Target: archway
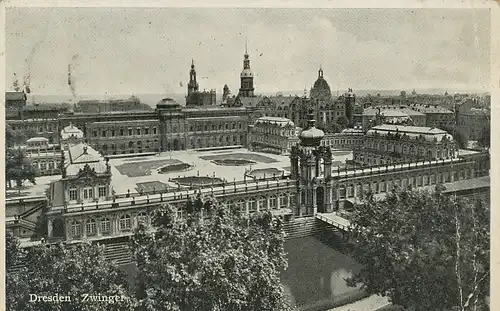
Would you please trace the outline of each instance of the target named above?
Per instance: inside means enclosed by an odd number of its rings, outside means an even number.
[[[173,146],[175,151],[179,150],[179,143],[178,139],[174,139]]]
[[[64,237],[65,233],[64,224],[63,220],[60,218],[55,218],[53,221],[52,225],[53,227],[52,236],[55,237]]]
[[[320,213],[325,213],[326,211],[325,205],[324,202],[324,187],[321,186],[316,189],[316,200],[317,212]]]

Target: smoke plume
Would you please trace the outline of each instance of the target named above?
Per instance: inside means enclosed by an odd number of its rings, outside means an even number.
[[[78,63],[79,59],[79,55],[75,53],[72,57],[70,64],[68,64],[68,84],[71,90],[73,97],[76,97],[76,84],[75,73],[77,70]]]

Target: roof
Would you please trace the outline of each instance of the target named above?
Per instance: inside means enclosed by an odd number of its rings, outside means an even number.
[[[427,113],[448,113],[452,114],[453,112],[443,107],[438,105],[426,104],[412,104],[408,106],[410,107],[409,108],[420,112]]]
[[[444,193],[450,192],[457,192],[461,191],[468,190],[483,188],[489,188],[490,186],[490,177],[488,176],[483,176],[485,177],[480,177],[478,178],[461,180],[453,182],[447,183],[442,184],[445,188]]]
[[[31,138],[26,141],[27,143],[34,142],[48,142],[49,140],[47,138],[43,137],[34,137],[32,138]]]
[[[389,133],[393,134],[397,133],[404,134],[411,137],[418,137],[421,135],[427,140],[435,140],[440,141],[444,138],[451,140],[454,138],[445,131],[437,128],[424,127],[410,126],[383,124],[378,126],[372,127],[367,133],[367,135],[373,135],[376,133],[380,135],[386,135]]]
[[[15,100],[26,100],[26,94],[23,92],[6,92],[5,95],[5,99],[6,101],[10,100],[14,101]]]
[[[92,148],[85,144],[81,143],[76,145],[71,146],[67,152],[68,156],[66,159],[65,164],[66,171],[68,176],[73,176],[78,174],[80,170],[87,166],[92,170],[95,170],[95,173],[105,173],[107,169],[106,165],[103,160],[99,153]]]
[[[262,123],[273,123],[284,127],[285,126],[289,126],[294,127],[294,123],[289,119],[280,117],[268,117],[264,116],[259,118],[255,121],[255,124]]]
[[[83,138],[84,134],[83,132],[72,124],[69,124],[71,125],[65,127],[61,132],[61,138],[64,140],[69,138],[70,137]]]
[[[413,110],[405,106],[384,106],[380,107],[373,107],[367,108],[363,110],[363,115],[375,115],[378,113],[378,109],[380,109],[380,113],[384,115],[385,116],[400,116],[404,115],[411,116],[425,116],[425,114],[415,110]]]

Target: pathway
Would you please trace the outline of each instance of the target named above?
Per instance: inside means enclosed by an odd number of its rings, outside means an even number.
[[[387,298],[376,295],[373,295],[366,298],[353,303],[349,304],[343,306],[328,310],[329,311],[375,311],[390,304]]]

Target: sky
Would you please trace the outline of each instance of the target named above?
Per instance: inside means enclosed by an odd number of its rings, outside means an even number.
[[[51,95],[119,94],[166,93],[186,93],[191,59],[195,62],[200,89],[216,89],[219,94],[227,83],[234,95],[238,92],[246,41],[248,46],[256,93],[310,89],[317,77],[320,65],[333,92],[348,89],[421,89],[426,88],[487,90],[490,79],[490,17],[488,9],[276,9],[154,8],[6,8],[6,88],[12,85],[15,73],[20,82],[28,78],[33,94]],[[71,88],[68,84],[68,65],[71,69]]]

